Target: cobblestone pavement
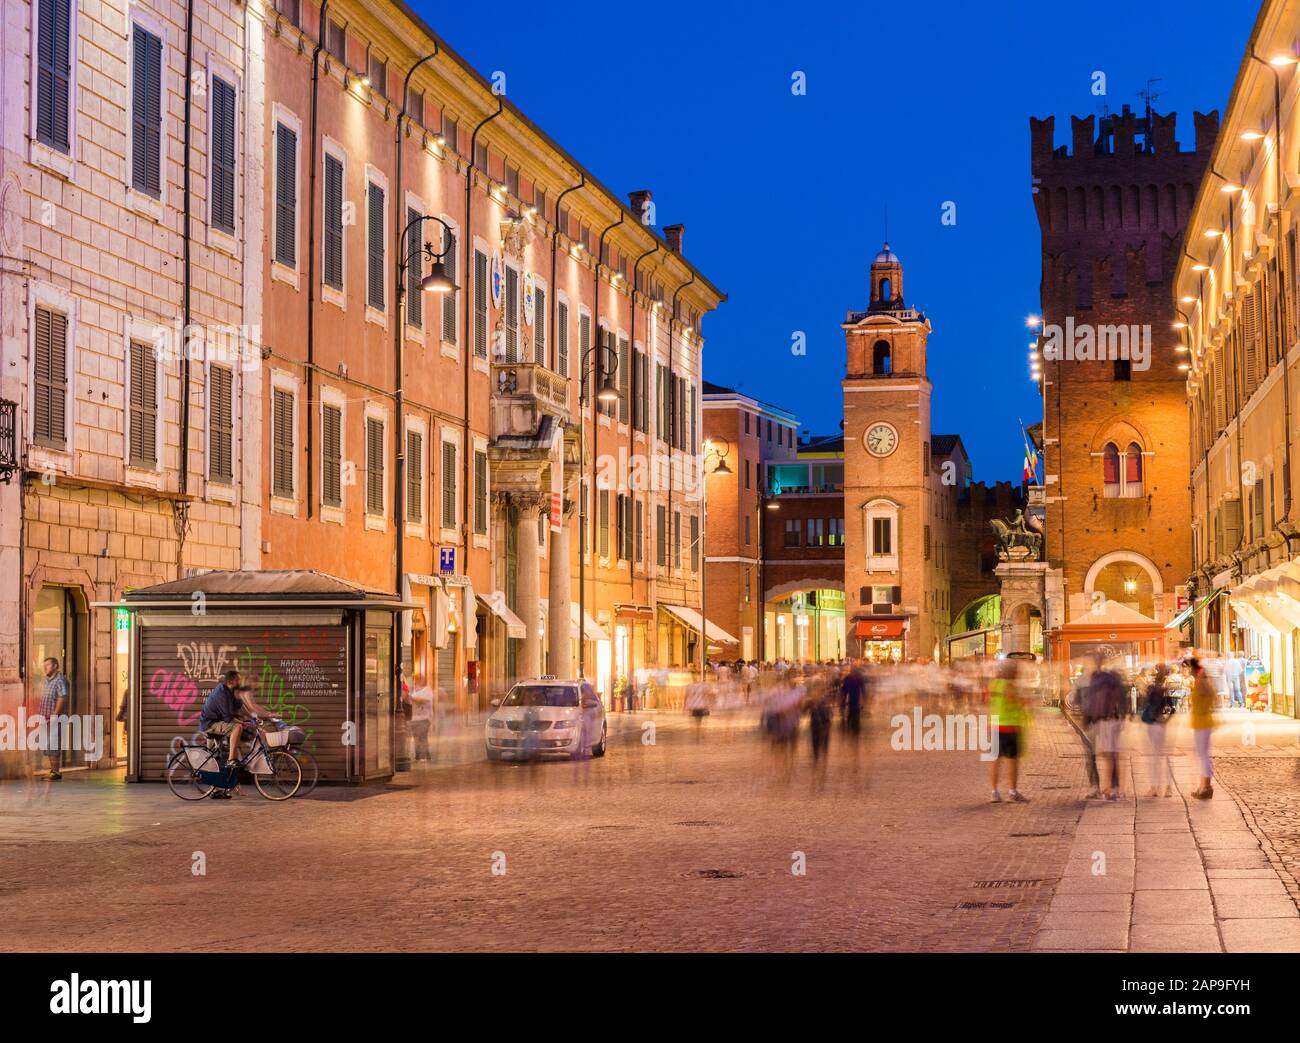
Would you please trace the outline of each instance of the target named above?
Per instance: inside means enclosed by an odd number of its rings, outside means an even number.
[[[1079,828],[1096,806],[1084,803],[1084,764],[1074,732],[1057,711],[1043,710],[1031,735],[1020,786],[1034,799],[1027,804],[988,803],[988,766],[973,753],[893,751],[884,712],[856,757],[837,731],[824,777],[814,775],[805,734],[789,766],[770,750],[746,715],[712,717],[700,728],[676,716],[659,717],[655,745],[641,745],[640,721],[618,715],[608,757],[582,763],[494,764],[467,755],[472,739],[445,763],[405,774],[387,788],[322,789],[308,798],[273,805],[250,788],[237,801],[182,803],[161,786],[124,786],[110,775],[71,777],[59,786],[0,786],[0,948],[11,950],[730,950],[1016,951],[1042,947],[1048,917],[1064,911],[1059,886],[1081,855]],[[1095,936],[1077,946],[1058,935],[1054,947],[1095,947]],[[207,875],[191,872],[201,854]],[[807,875],[793,874],[801,852]]]

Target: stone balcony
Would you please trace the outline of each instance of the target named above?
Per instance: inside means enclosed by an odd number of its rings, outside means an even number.
[[[504,437],[527,437],[537,433],[544,416],[551,416],[566,424],[570,418],[570,379],[554,373],[540,364],[524,362],[510,363],[493,363],[491,370],[491,435],[494,440]]]

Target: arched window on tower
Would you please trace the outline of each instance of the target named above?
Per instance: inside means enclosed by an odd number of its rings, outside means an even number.
[[[890,343],[885,340],[878,340],[873,347],[873,356],[872,371],[874,375],[890,375],[892,371],[892,351]]]
[[[879,299],[883,302],[887,303],[892,301],[892,287],[890,278],[883,278],[879,284]]]
[[[1108,442],[1103,451],[1103,478],[1104,496],[1108,498],[1136,498],[1143,496],[1143,467],[1142,450],[1138,443],[1132,441],[1122,453],[1115,442]]]

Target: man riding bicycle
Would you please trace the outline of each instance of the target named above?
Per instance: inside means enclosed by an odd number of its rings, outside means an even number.
[[[228,745],[226,768],[230,769],[238,760],[240,739],[245,725],[265,712],[252,700],[250,687],[240,685],[240,674],[235,670],[229,670],[206,698],[200,714],[200,730],[209,736],[228,736]]]

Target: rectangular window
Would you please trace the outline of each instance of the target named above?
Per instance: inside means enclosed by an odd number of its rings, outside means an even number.
[[[293,393],[287,389],[273,388],[272,395],[272,494],[281,497],[292,497],[294,493],[294,420],[295,406]]]
[[[408,430],[406,435],[407,443],[404,469],[405,475],[406,517],[409,522],[418,524],[423,522],[423,435],[418,431]]]
[[[589,315],[580,312],[579,323],[579,335],[578,360],[581,368],[580,391],[580,399],[585,402],[589,393],[589,376],[590,364],[588,352],[591,347],[591,319]]]
[[[784,547],[797,547],[801,546],[802,534],[802,523],[797,519],[786,519],[784,530]]]
[[[71,65],[71,36],[72,0],[37,0],[37,34],[36,131],[39,142],[66,154],[70,153]]]
[[[673,564],[675,568],[680,569],[682,562],[682,516],[680,510],[673,512],[673,529],[672,540]]]
[[[385,463],[384,442],[384,421],[378,418],[366,417],[366,514],[382,516],[384,512],[384,467]]]
[[[810,547],[819,547],[824,545],[825,524],[823,519],[807,519],[807,545]]]
[[[234,235],[235,229],[236,155],[236,91],[234,85],[215,75],[212,80],[211,113],[212,128],[211,222],[212,228]]]
[[[138,25],[134,25],[132,38],[132,188],[155,198],[161,198],[162,90],[162,40]]]
[[[324,182],[323,191],[324,220],[322,277],[325,284],[342,292],[344,285],[344,161],[327,152],[324,156]]]
[[[225,483],[233,481],[233,370],[222,366],[213,366],[210,371],[209,400],[209,437],[208,452],[210,480]]]
[[[424,120],[424,104],[425,100],[423,92],[411,91],[408,104],[408,114],[413,123],[422,127],[425,125]]]
[[[644,503],[640,500],[636,500],[634,508],[635,517],[634,532],[634,561],[639,564],[644,562]]]
[[[297,134],[294,130],[282,123],[277,123],[275,133],[276,167],[275,190],[275,244],[274,257],[277,262],[296,269],[297,189],[296,176]]]
[[[459,290],[452,290],[441,295],[442,299],[442,341],[455,345],[458,341],[457,306]],[[442,261],[446,272],[454,285],[458,280],[458,266],[457,259],[458,239],[454,232],[444,229]]]
[[[486,535],[488,530],[488,499],[489,495],[488,480],[488,456],[486,452],[481,450],[476,450],[474,454],[474,533],[481,535]]]
[[[418,329],[423,329],[423,292],[421,288],[422,272],[422,225],[411,225],[422,216],[418,210],[408,206],[405,227],[411,229],[406,233],[408,242],[406,304],[406,323]]]
[[[338,406],[323,404],[322,409],[322,487],[321,498],[323,506],[342,507],[342,411]]]
[[[829,520],[828,543],[829,546],[844,546],[844,518],[833,518]]]
[[[67,393],[68,333],[67,316],[38,306],[35,310],[34,379],[34,442],[44,447],[62,450],[67,448]]]
[[[456,443],[444,441],[442,445],[442,489],[441,524],[443,529],[455,529],[457,520],[457,506],[456,502],[457,484],[456,471],[458,456]]]
[[[666,506],[657,504],[656,511],[656,562],[659,567],[667,567],[667,523]]]
[[[387,62],[372,52],[369,56],[368,67],[368,75],[371,90],[386,98],[388,97],[387,71]]]
[[[562,301],[558,303],[556,336],[557,350],[557,372],[562,376],[567,377],[569,373],[569,308],[566,302]]]
[[[151,345],[137,341],[130,341],[129,433],[129,462],[131,466],[153,469],[157,463],[156,431],[158,378],[157,363]]]
[[[698,573],[700,566],[700,519],[698,515],[692,515],[690,521],[690,568],[693,573]]]
[[[346,49],[347,34],[345,26],[341,23],[330,19],[327,26],[326,37],[326,51],[341,64],[346,65],[347,58]]]
[[[627,338],[620,336],[617,341],[618,349],[618,368],[617,377],[619,394],[618,405],[618,422],[626,424],[629,419],[630,407],[631,369],[630,346]]]
[[[598,553],[601,558],[608,560],[610,556],[610,495],[608,490],[598,490]]]
[[[513,267],[505,266],[503,301],[506,361],[513,363],[521,361],[519,351],[519,282],[518,273]]]
[[[301,0],[275,0],[275,9],[278,14],[297,28],[300,23],[300,8]]]
[[[615,547],[619,561],[630,560],[630,498],[620,493],[616,499],[615,524]]]
[[[931,557],[931,529],[929,525],[923,526],[923,560],[929,561]]]
[[[893,553],[892,546],[892,520],[888,518],[878,518],[872,518],[872,555],[889,555]]]
[[[454,152],[458,152],[458,121],[444,109],[442,120],[442,136],[445,147]]]
[[[385,189],[373,182],[369,182],[367,188],[367,303],[369,307],[382,311],[385,307]]]
[[[534,313],[534,357],[537,364],[545,366],[548,362],[547,353],[547,291],[540,286],[535,288]]]
[[[488,358],[488,260],[485,252],[475,249],[474,254],[474,353],[476,357],[484,359]]]

